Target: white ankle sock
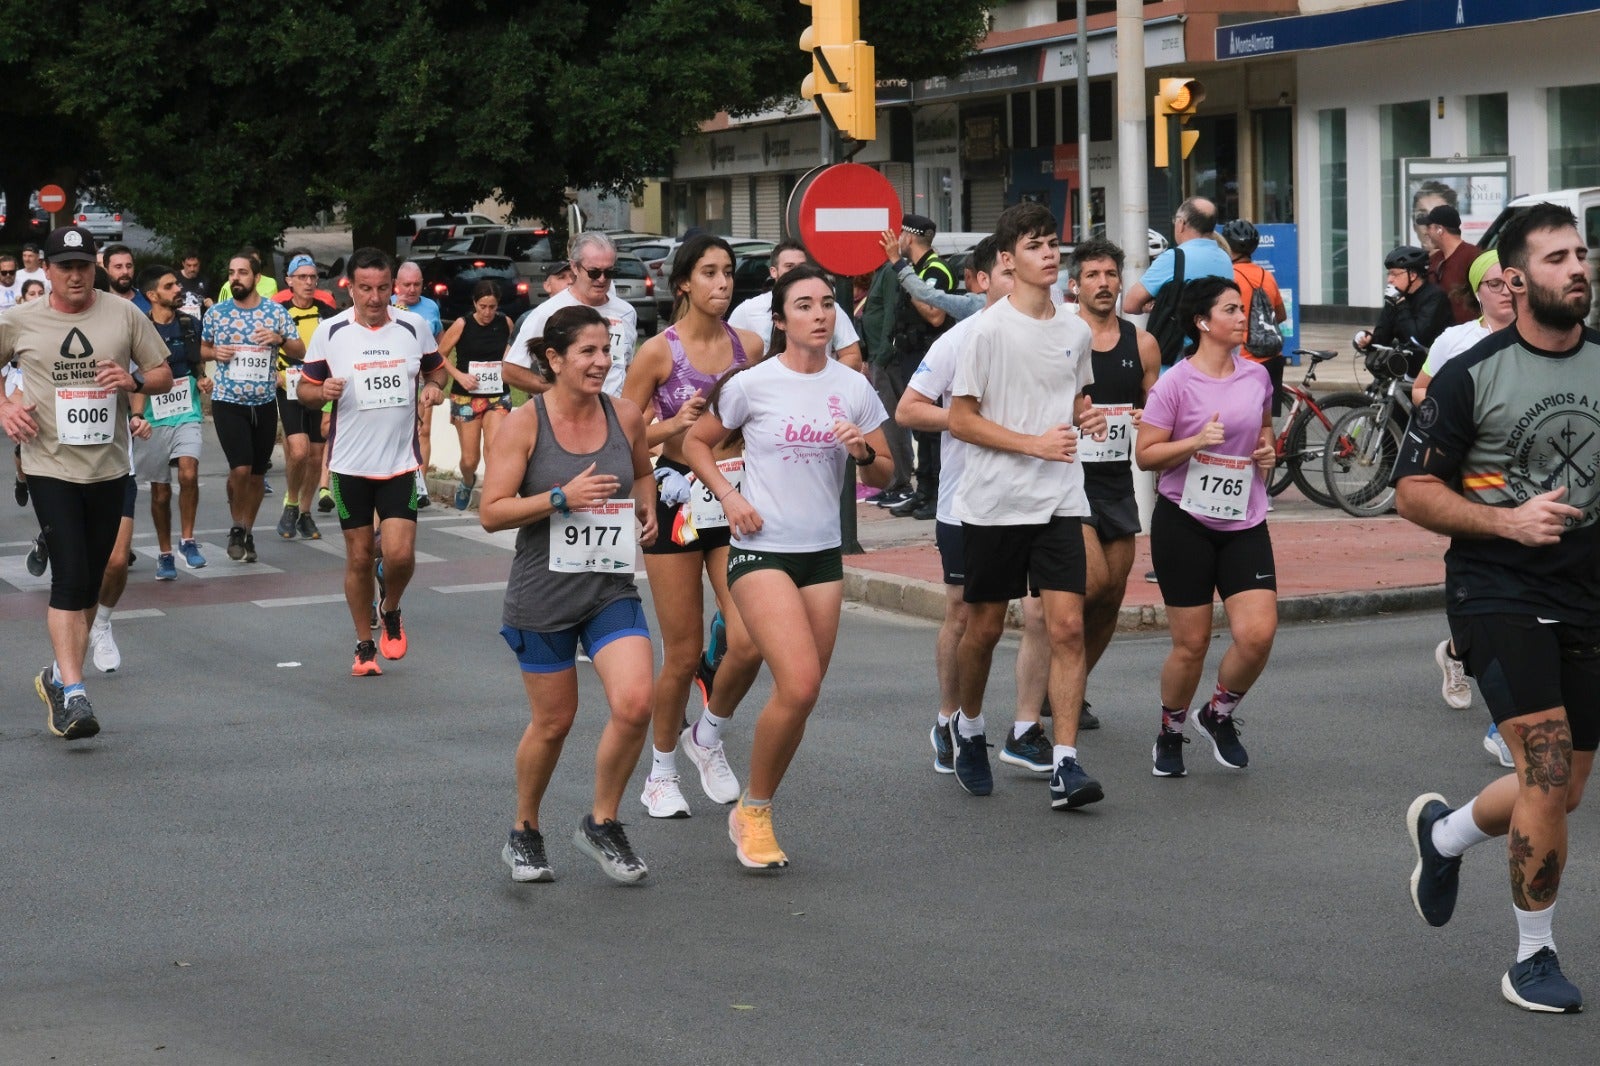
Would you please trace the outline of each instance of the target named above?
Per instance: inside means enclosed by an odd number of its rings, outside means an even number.
[[[1548,908],[1538,911],[1527,911],[1513,907],[1519,931],[1519,946],[1517,956],[1517,962],[1525,961],[1546,946],[1554,952],[1555,948],[1552,931],[1554,903]]]
[[[663,752],[652,747],[652,768],[649,775],[651,779],[661,779],[676,775],[675,751]]]
[[[704,711],[693,728],[691,736],[695,743],[702,747],[711,748],[721,742],[720,730],[731,721],[731,717],[720,717],[712,714],[708,711]],[[705,728],[706,732],[701,732],[701,728]]]
[[[939,728],[943,729],[948,728],[952,716],[939,711],[936,717]]]
[[[1056,744],[1053,749],[1053,758],[1056,765],[1059,765],[1064,758],[1071,758],[1076,759],[1077,751],[1076,746]]]
[[[1019,739],[1031,728],[1037,723],[1032,722],[1015,721],[1013,725],[1013,738]]]
[[[985,725],[981,712],[976,718],[968,717],[963,713],[955,716],[959,733],[963,738],[970,739],[985,733]]]
[[[114,608],[99,603],[93,623],[94,626],[102,626],[109,625]]]
[[[1477,826],[1472,814],[1476,799],[1434,823],[1432,830],[1432,837],[1435,848],[1445,857],[1459,857],[1470,847],[1492,838]]]

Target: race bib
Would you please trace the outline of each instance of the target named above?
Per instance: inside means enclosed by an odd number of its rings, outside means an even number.
[[[575,509],[565,515],[553,514],[549,523],[549,570],[562,573],[634,573],[637,538],[635,503],[632,499],[618,499],[589,508]]]
[[[471,390],[473,395],[499,395],[503,393],[502,364],[498,359],[494,361],[468,361],[468,374],[476,378],[478,384],[477,388]]]
[[[408,380],[403,359],[386,359],[354,364],[357,410],[383,409],[408,406],[412,401],[413,390],[408,387]]]
[[[1077,457],[1080,462],[1125,462],[1131,459],[1134,405],[1107,405],[1095,404],[1094,408],[1105,415],[1107,427],[1107,435],[1105,441],[1096,441],[1091,436],[1081,435],[1078,440]]]
[[[620,369],[626,369],[628,352],[625,347],[625,334],[619,321],[608,324],[611,360],[613,367]]]
[[[290,365],[285,368],[284,375],[284,389],[286,396],[289,400],[296,400],[298,386],[303,376],[303,369],[297,365]]]
[[[1249,456],[1232,456],[1202,451],[1190,459],[1179,507],[1192,514],[1231,520],[1243,518],[1247,511],[1254,462]]]
[[[228,365],[230,377],[237,383],[256,383],[265,384],[272,381],[272,351],[266,346],[239,346],[234,348],[234,357]]]
[[[116,411],[115,389],[94,387],[57,387],[55,409],[57,437],[62,445],[84,446],[110,443],[114,439],[113,421]]]
[[[722,503],[716,499],[710,488],[691,474],[689,480],[692,494],[689,501],[692,524],[699,530],[728,526],[728,521]],[[718,468],[730,482],[734,491],[742,489],[742,476],[744,463],[742,458],[732,458],[717,462]]]
[[[176,382],[166,394],[154,394],[148,397],[148,413],[152,419],[162,419],[190,413],[193,407],[192,389],[193,378],[186,376]]]

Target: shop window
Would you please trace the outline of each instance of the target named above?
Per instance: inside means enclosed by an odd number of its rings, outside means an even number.
[[[1345,109],[1331,109],[1318,112],[1319,127],[1321,210],[1320,252],[1322,261],[1322,299],[1325,304],[1343,306],[1349,303],[1348,226],[1346,119]]]
[[[1466,96],[1468,154],[1474,156],[1509,155],[1508,111],[1508,95],[1501,93]]]
[[[1428,102],[1424,100],[1380,106],[1379,110],[1380,126],[1380,177],[1382,193],[1382,223],[1386,241],[1401,243],[1417,243],[1411,224],[1409,201],[1405,200],[1401,187],[1400,160],[1405,158],[1428,157],[1431,153],[1431,134]]]
[[[1294,222],[1293,157],[1293,118],[1291,108],[1276,108],[1255,112],[1256,188],[1254,198],[1254,221],[1269,223],[1290,223]]]
[[[1595,116],[1600,113],[1600,85],[1556,87],[1549,91],[1549,126],[1550,156],[1549,175],[1550,187],[1556,189],[1600,185],[1600,124],[1596,123]]]

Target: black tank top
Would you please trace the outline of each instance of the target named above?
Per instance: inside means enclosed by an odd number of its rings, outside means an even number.
[[[454,356],[457,367],[462,373],[470,373],[469,364],[474,361],[483,362],[502,361],[510,339],[510,323],[506,315],[497,314],[488,326],[480,325],[474,315],[468,314],[462,318],[463,332],[454,350]],[[451,393],[463,397],[468,395],[452,377]]]
[[[1138,349],[1136,328],[1127,321],[1119,320],[1120,336],[1115,346],[1108,351],[1092,350],[1094,383],[1085,389],[1086,395],[1097,404],[1139,405],[1142,401],[1143,368]],[[1084,464],[1085,491],[1088,496],[1098,499],[1115,499],[1133,495],[1130,460],[1110,462],[1089,462]]]

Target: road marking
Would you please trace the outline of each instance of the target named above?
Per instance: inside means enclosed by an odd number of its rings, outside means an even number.
[[[160,609],[147,609],[115,610],[111,618],[117,622],[134,620],[166,617],[166,613]]]
[[[514,551],[516,546],[517,530],[513,529],[489,533],[477,525],[464,525],[460,527],[452,527],[439,530],[441,532],[497,547]]]
[[[504,581],[498,582],[486,582],[467,584],[443,586],[432,586],[429,590],[443,594],[471,593],[495,591],[503,592],[507,586]]]
[[[48,590],[51,586],[51,580],[48,569],[44,575],[36,577],[26,570],[26,555],[0,557],[0,579],[23,591],[37,591]]]
[[[346,554],[342,538],[338,541],[324,540],[303,542],[306,547],[336,557],[342,561],[346,559]],[[444,562],[443,558],[421,551],[414,551],[415,562],[419,564]]]
[[[254,600],[250,601],[257,607],[267,608],[318,605],[332,603],[345,603],[345,598],[343,594],[320,595]]]

